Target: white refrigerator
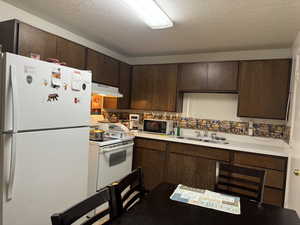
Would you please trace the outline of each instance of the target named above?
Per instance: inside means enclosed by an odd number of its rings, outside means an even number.
[[[4,53],[0,61],[0,113],[1,117],[0,126],[0,174],[1,188],[0,209],[0,225],[51,225],[50,216],[54,213],[60,212],[87,197],[88,160],[89,138],[89,123],[91,88],[91,72],[83,71],[37,60],[8,53]]]

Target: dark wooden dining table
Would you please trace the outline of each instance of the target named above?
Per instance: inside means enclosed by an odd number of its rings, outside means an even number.
[[[264,204],[260,206],[256,203],[243,198],[241,198],[241,215],[235,215],[211,209],[171,200],[170,197],[177,185],[163,183],[158,186],[148,194],[146,198],[141,201],[137,204],[128,212],[111,222],[112,225],[300,225],[300,220],[296,212],[296,211],[275,206]]]

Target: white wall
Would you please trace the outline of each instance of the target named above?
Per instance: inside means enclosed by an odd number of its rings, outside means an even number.
[[[291,107],[288,124],[291,128],[290,138],[291,156],[288,165],[287,179],[286,186],[286,196],[285,205],[290,208],[295,209],[300,215],[300,198],[298,193],[300,186],[300,181],[299,177],[294,176],[292,172],[295,168],[299,169],[300,167],[300,115],[300,106],[299,102],[300,98],[300,78],[299,80],[300,72],[300,31],[296,40],[293,47],[293,69],[292,73],[290,93],[291,101]]]
[[[13,19],[17,19],[21,21],[29,24],[46,31],[57,35],[85,46],[98,51],[122,61],[128,62],[128,58],[116,52],[110,50],[94,42],[88,40],[56,25],[48,22],[45,20],[31,14],[25,11],[15,7],[7,3],[0,0],[0,21],[3,21]]]
[[[183,115],[187,117],[192,117],[202,119],[224,120],[237,121],[251,121],[268,123],[277,124],[285,124],[285,121],[277,120],[272,120],[252,118],[242,118],[237,116],[238,102],[238,94],[225,94],[203,93],[184,93],[183,110]]]
[[[291,49],[274,49],[260,50],[238,51],[226,52],[204,53],[200,54],[180,55],[161,56],[145,57],[130,58],[131,63],[135,65],[142,64],[155,64],[174,63],[197,62],[221,61],[247,60],[258,59],[266,59],[287,58],[291,58],[292,54]]]
[[[218,94],[196,93],[189,93],[184,95],[183,108],[183,114],[188,117],[193,117],[205,119],[210,119],[227,120],[236,121],[240,119],[237,116],[237,106],[238,94]]]

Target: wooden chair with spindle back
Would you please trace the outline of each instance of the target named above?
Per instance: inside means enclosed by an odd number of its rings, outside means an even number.
[[[265,181],[265,170],[259,170],[251,168],[240,167],[238,166],[230,165],[223,163],[217,163],[217,181],[215,185],[215,191],[231,195],[235,195],[253,200],[260,204],[261,204],[263,200],[263,196]]]
[[[111,189],[107,188],[103,188],[95,194],[87,199],[80,202],[72,207],[61,213],[58,213],[51,216],[52,225],[69,225],[73,224],[78,221],[92,211],[101,206],[108,203],[108,208],[101,211],[95,213],[95,215],[83,220],[84,221],[79,224],[84,225],[91,225],[99,221],[104,219],[102,224],[108,224],[114,218],[116,214],[114,210],[115,207],[113,206],[111,193]],[[109,216],[108,220],[105,219],[105,218]]]

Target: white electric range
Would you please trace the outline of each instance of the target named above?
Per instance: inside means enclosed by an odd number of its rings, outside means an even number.
[[[89,156],[89,163],[88,186],[88,194],[89,196],[95,193],[100,189],[114,182],[119,180],[130,173],[132,170],[132,165],[133,147],[134,143],[133,141],[134,137],[129,136],[121,138],[118,138],[106,136],[103,141],[90,141]]]

